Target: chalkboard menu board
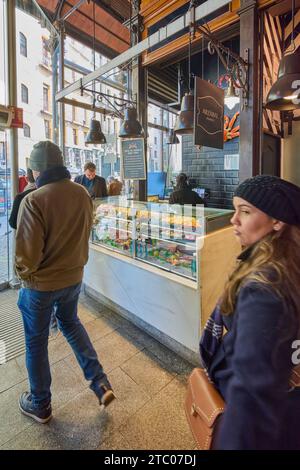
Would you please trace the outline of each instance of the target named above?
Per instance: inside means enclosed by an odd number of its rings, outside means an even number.
[[[131,139],[122,139],[121,142],[122,171],[122,178],[125,179],[139,180],[146,179],[146,169],[145,158],[144,139],[142,138],[135,138]]]

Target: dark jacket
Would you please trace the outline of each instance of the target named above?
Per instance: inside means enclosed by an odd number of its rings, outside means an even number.
[[[94,198],[103,197],[107,197],[107,188],[105,179],[101,177],[96,175],[94,179],[94,183],[92,187],[92,190],[89,191],[91,197]],[[84,175],[78,175],[74,180],[74,182],[83,185],[83,181]]]
[[[300,419],[300,391],[288,391],[288,383],[293,365],[291,359],[293,350],[291,345],[297,337],[298,323],[287,307],[283,299],[279,298],[273,289],[254,282],[250,282],[240,289],[234,314],[223,317],[227,331],[219,346],[209,369],[209,373],[226,402],[226,409],[217,432],[215,449],[249,450],[300,449],[299,423]]]
[[[32,188],[17,194],[14,200],[12,210],[9,219],[9,225],[14,229],[18,228],[17,227],[17,221],[18,213],[21,202],[25,196],[36,189],[37,188]]]
[[[186,187],[186,188],[178,190],[174,190],[174,191],[170,196],[169,200],[169,204],[181,204],[179,205],[189,204],[193,205],[200,204],[204,204],[204,200],[194,191],[188,187]]]

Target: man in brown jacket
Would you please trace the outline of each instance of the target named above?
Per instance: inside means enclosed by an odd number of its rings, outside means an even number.
[[[23,318],[26,346],[26,363],[30,385],[30,392],[22,392],[18,405],[22,413],[44,424],[52,418],[50,386],[51,380],[47,348],[51,314],[54,309],[59,326],[73,350],[87,380],[91,381],[90,387],[98,397],[101,407],[107,406],[114,398],[113,391],[87,334],[77,315],[77,308],[84,266],[88,259],[88,250],[89,236],[92,223],[92,203],[88,192],[81,186],[72,182],[68,171],[63,165],[63,157],[59,147],[49,141],[42,141],[34,146],[30,156],[29,166],[32,170],[38,189],[26,196],[21,203],[17,222],[16,243],[16,271],[22,281],[23,287],[20,291],[18,305]]]

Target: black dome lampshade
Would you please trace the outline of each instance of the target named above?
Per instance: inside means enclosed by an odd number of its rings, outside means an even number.
[[[105,136],[102,131],[101,126],[99,121],[93,118],[91,121],[90,125],[90,129],[86,137],[85,142],[87,144],[106,144],[106,140]]]
[[[277,81],[274,83],[269,92],[266,101],[266,107],[271,110],[288,111],[300,108],[300,92],[299,88],[300,72],[300,48],[295,52],[284,56],[280,62]]]
[[[137,119],[137,112],[136,108],[126,108],[124,112],[124,120],[121,125],[119,133],[119,137],[122,138],[128,138],[143,137],[144,133],[143,129],[141,125]]]
[[[175,134],[183,135],[184,134],[193,134],[194,130],[194,97],[192,93],[186,93],[182,99],[180,112],[177,118],[174,130]]]
[[[170,129],[170,130],[167,137],[167,145],[179,144],[180,142],[174,131],[174,129]]]

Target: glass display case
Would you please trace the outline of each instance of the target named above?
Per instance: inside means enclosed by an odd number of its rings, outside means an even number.
[[[233,211],[227,210],[198,207],[174,205],[134,201],[130,201],[123,197],[118,196],[94,200],[94,222],[92,232],[92,243],[100,245],[127,256],[190,279],[197,280],[197,250],[199,250],[199,241],[207,234],[229,224]]]

